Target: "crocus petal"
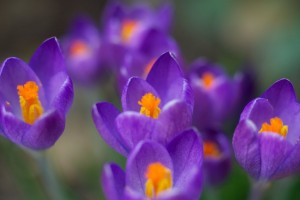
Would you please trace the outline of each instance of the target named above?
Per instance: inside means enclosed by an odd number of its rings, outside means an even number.
[[[124,58],[119,70],[118,77],[118,86],[122,94],[122,91],[126,84],[129,78],[135,76],[142,77],[143,74],[144,76],[144,67],[141,66],[147,66],[148,62],[150,62],[150,60],[146,59],[145,58],[140,52],[133,52],[135,53],[126,54],[125,58]]]
[[[234,76],[234,81],[235,83],[238,87],[238,101],[240,106],[242,106],[241,108],[247,104],[250,100],[254,98],[254,95],[256,91],[256,77],[252,70],[249,70],[253,68],[252,67],[251,65],[249,66],[246,65],[246,67],[243,71],[239,72],[237,72]]]
[[[211,62],[208,60],[204,58],[197,58],[191,65],[191,74],[192,78],[199,79],[199,74],[201,78],[201,75],[204,73],[208,72],[213,74],[216,76],[223,76],[225,73],[222,67],[222,66],[216,64]]]
[[[128,112],[124,112],[117,116],[116,121],[116,125],[121,136],[128,147],[129,149],[133,149],[138,143],[139,142],[145,139],[152,139],[153,137],[153,132],[155,132],[155,127],[157,124],[156,122],[157,120],[132,111],[126,111]]]
[[[216,120],[211,120],[215,118],[217,112],[214,106],[213,107],[214,103],[212,96],[207,94],[207,92],[204,88],[199,85],[194,84],[192,85],[193,89],[195,98],[195,103],[193,113],[193,125],[197,127],[199,130],[203,130],[208,127],[218,127],[220,123]]]
[[[105,24],[106,23],[110,22],[110,20],[114,20],[119,19],[117,20],[122,20],[125,15],[125,13],[124,9],[120,3],[114,2],[112,2],[108,4],[104,10],[105,11],[103,16],[103,20]],[[105,28],[104,30],[106,30]]]
[[[198,135],[197,131],[193,129],[185,131],[179,135],[173,140],[170,143],[167,147],[173,162],[174,170],[174,188],[181,189],[191,196],[195,199],[200,196],[200,189],[198,189],[202,187],[202,174],[203,152],[203,146],[202,141]]]
[[[294,145],[291,151],[287,153],[287,157],[286,158],[279,166],[277,170],[273,173],[272,178],[276,179],[279,178],[287,176],[290,174],[297,172],[300,170],[300,156],[299,158],[300,152],[300,144],[299,142],[295,145]]]
[[[161,193],[158,197],[157,200],[173,200],[190,199],[198,199],[190,196],[192,195],[186,193],[181,190],[174,188],[172,190]]]
[[[103,169],[101,179],[101,183],[103,191],[106,197],[106,199],[113,200],[118,200],[123,199],[123,195],[125,186],[125,174],[124,172],[118,165],[114,164],[107,164],[103,166]]]
[[[56,94],[57,94],[51,103],[53,103],[50,105],[57,109],[64,115],[66,115],[70,108],[72,103],[74,94],[73,89],[73,85],[72,80],[68,77],[66,77],[66,78],[62,85],[58,88],[55,87],[56,79],[62,80],[60,79],[62,78],[58,76],[62,75],[65,76],[61,73],[52,78],[52,82],[50,82],[54,85],[49,87],[53,89],[57,88],[56,89]]]
[[[163,130],[155,132],[158,134],[156,138],[161,142],[164,144],[166,144],[178,134],[182,132],[186,128],[191,126],[192,118],[192,114],[193,110],[191,106],[184,101],[182,100],[172,100],[165,105],[160,115],[159,116],[158,120]]]
[[[107,144],[108,144],[118,152],[123,155],[126,156],[128,153],[128,148],[118,132],[115,124],[115,120],[117,116],[120,112],[111,104],[106,102],[101,102],[103,103],[98,103],[93,106],[92,111],[92,115],[94,122],[95,125],[100,135]]]
[[[146,79],[154,88],[157,92],[161,98],[163,106],[167,102],[173,99],[183,99],[187,98],[187,101],[193,103],[191,96],[191,90],[189,86],[184,78],[180,68],[172,53],[168,52],[160,56],[154,64]]]
[[[145,173],[149,164],[158,162],[165,166],[173,173],[173,168],[172,161],[168,152],[163,146],[158,143],[151,141],[142,141],[134,148],[132,152],[129,156],[127,161],[126,170],[126,185],[135,191],[141,194],[145,194],[144,189],[146,180]]]
[[[159,19],[159,24],[160,24],[164,31],[169,31],[171,24],[173,16],[173,12],[174,12],[173,8],[171,4],[166,4],[162,6],[158,11],[157,16],[158,21]]]
[[[127,17],[131,19],[136,19],[145,20],[151,16],[152,12],[152,11],[148,5],[146,4],[136,4],[135,6],[131,7],[125,7],[125,10],[126,8],[128,12],[127,13]]]
[[[268,99],[261,98],[257,98],[248,103],[241,115],[240,120],[245,120],[249,119],[253,121],[255,124],[258,130],[260,130],[261,127],[264,122],[269,122],[269,121],[273,116],[274,118],[273,109],[273,108]]]
[[[44,87],[48,86],[47,82],[56,74],[60,72],[65,71],[65,65],[63,56],[57,40],[55,37],[53,37],[43,42],[33,55],[31,59],[29,64],[36,74],[40,77]]]
[[[4,137],[6,137],[3,130],[2,121],[1,121],[2,120],[2,112],[0,111],[0,135],[4,136]],[[1,105],[1,103],[0,104]],[[0,108],[0,109],[2,109]],[[1,102],[1,101],[0,101]]]
[[[291,102],[295,102],[296,101],[296,97],[293,85],[292,84],[289,80],[285,79],[281,79],[274,83],[261,97],[269,100],[271,105],[275,108],[275,115],[276,113],[277,112],[283,110],[287,108],[289,103]]]
[[[127,187],[125,187],[124,198],[124,199],[129,200],[145,200],[145,195],[140,193],[136,191],[131,188]]]
[[[1,109],[2,111],[2,106],[3,106],[5,102],[4,103],[3,94],[2,96],[0,92],[0,121],[2,119],[2,113]],[[3,133],[2,123],[0,122],[0,134],[4,134]]]
[[[64,116],[63,116],[56,110],[51,110],[41,116],[30,128],[27,133],[24,134],[22,138],[22,143],[23,145],[32,149],[39,150],[45,149],[50,147],[54,145],[55,141],[56,142],[63,132],[65,127],[65,121]]]
[[[22,137],[29,131],[30,127],[30,125],[26,123],[11,112],[6,110],[5,106],[3,104],[0,111],[1,120],[0,123],[2,124],[3,132],[4,130],[4,135],[13,142],[17,144],[22,145]]]
[[[67,78],[66,72],[65,63],[59,44],[56,38],[54,37],[43,42],[43,43],[36,51],[30,60],[29,65],[34,71],[40,79],[43,85],[46,94],[45,95],[49,102],[52,102],[56,96],[60,86],[64,84],[64,83]],[[53,77],[54,77],[55,81],[54,83]],[[61,75],[57,75],[61,73]]]
[[[1,69],[0,76],[0,94],[2,94],[4,98],[3,101],[8,102],[14,114],[21,116],[21,113],[18,93],[17,88],[18,85],[24,85],[26,82],[31,81],[35,81],[38,86],[42,86],[42,84],[39,79],[29,66],[24,62],[21,60],[17,58],[9,58],[5,60]],[[44,97],[44,92],[43,87],[39,87],[39,98],[44,108],[44,109],[48,107],[48,105]]]
[[[176,44],[169,35],[161,30],[160,30],[156,28],[151,28],[149,29],[143,33],[144,37],[140,44],[139,48],[137,49],[146,55],[150,57],[157,57],[164,53],[168,51],[171,51],[177,54],[178,54],[179,51]]]
[[[87,42],[91,45],[99,46],[100,40],[99,42],[100,37],[99,32],[96,27],[93,23],[91,19],[87,16],[78,16],[78,17],[74,19],[73,23],[71,25],[69,32],[71,35],[71,39],[76,39],[80,38]]]
[[[260,178],[261,164],[262,160],[261,162],[260,148],[259,141],[257,135],[257,129],[254,123],[250,120],[244,120],[240,121],[237,127],[234,132],[233,140],[232,142],[235,155],[236,158],[240,165],[252,176],[256,178]]]
[[[231,147],[227,138],[223,133],[211,131],[212,132],[206,132],[203,136],[204,140],[207,141],[211,141],[218,145],[219,151],[220,151],[220,155],[216,157],[209,156],[205,156],[204,159],[204,169],[205,183],[207,183],[210,185],[217,185],[223,182],[224,180],[228,175],[230,171],[231,167]]]
[[[1,111],[2,115],[2,122],[6,137],[15,143],[19,144],[32,149],[39,150],[46,149],[52,146],[60,136],[63,132],[65,124],[64,119],[57,110],[49,111],[45,113],[32,125],[27,124],[22,120],[18,118],[10,112],[6,112],[3,107]]]
[[[272,178],[271,176],[273,175],[275,171],[281,164],[288,155],[287,153],[291,150],[292,146],[289,142],[282,137],[273,133],[270,133],[266,132],[259,135],[260,144],[261,162],[261,166],[260,179],[264,179],[268,180]]]
[[[213,105],[217,108],[214,108],[219,112],[216,114],[218,121],[224,121],[234,109],[235,104],[237,100],[237,94],[238,88],[237,87],[232,81],[225,77],[222,77],[217,79],[215,84],[216,86],[210,91],[212,91],[211,95],[213,96],[215,100],[215,104]]]
[[[155,90],[151,85],[141,78],[133,77],[129,79],[123,91],[122,96],[122,106],[124,111],[128,111],[129,110],[139,112],[141,107],[138,103],[146,93],[151,93],[156,97],[160,98]]]
[[[298,124],[300,120],[300,106],[298,102],[290,102],[286,109],[282,110],[280,114],[276,115],[281,118],[284,123],[284,124],[288,125],[288,133],[286,137],[286,138],[291,144],[295,144],[298,143],[300,136],[300,127]]]
[[[100,53],[101,42],[100,35],[99,31],[93,23],[91,19],[86,16],[79,16],[74,19],[68,32],[68,33],[62,41],[66,57],[66,62],[68,73],[71,75],[72,79],[77,81],[83,84],[88,84],[93,82],[97,78],[99,78],[99,74],[101,67],[102,53]],[[77,42],[84,44],[85,47],[83,52],[74,54],[73,49]]]

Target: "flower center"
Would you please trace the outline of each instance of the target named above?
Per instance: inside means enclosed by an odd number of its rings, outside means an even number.
[[[18,85],[17,87],[19,98],[20,105],[22,113],[23,119],[26,123],[31,124],[33,124],[43,113],[43,108],[39,99],[38,94],[39,87],[38,86],[34,81],[29,81],[22,85]]]
[[[153,95],[152,93],[146,93],[141,99],[138,103],[140,106],[141,104],[140,113],[152,118],[157,119],[160,113],[160,108],[157,106],[159,105],[161,100]]]
[[[124,20],[124,22],[122,24],[121,33],[121,37],[122,41],[126,43],[126,41],[127,43],[136,29],[138,24],[138,22],[134,20]]]
[[[145,195],[150,198],[156,197],[158,194],[162,192],[172,188],[172,178],[171,171],[166,167],[157,161],[156,163],[152,163],[148,165],[147,170],[145,174],[145,176],[147,180],[145,184]]]
[[[149,63],[146,65],[144,69],[143,76],[144,77],[146,78],[152,68],[154,63],[155,63],[156,59],[157,58],[152,58],[154,59],[151,59]]]
[[[215,77],[212,73],[208,72],[207,72],[203,74],[201,78],[203,84],[206,89],[209,89],[212,85],[214,82]]]
[[[270,124],[269,124],[266,122],[263,123],[261,128],[259,132],[259,133],[264,132],[270,132],[281,135],[281,136],[285,138],[288,132],[288,126],[283,124],[282,120],[278,117],[275,117],[270,119]]]
[[[73,56],[79,56],[85,54],[87,54],[90,50],[87,44],[84,42],[80,40],[76,40],[71,44],[70,49],[70,55]]]
[[[205,157],[218,157],[222,154],[221,153],[219,149],[217,144],[211,141],[210,141],[206,140],[208,141],[204,141],[203,148],[203,152]]]

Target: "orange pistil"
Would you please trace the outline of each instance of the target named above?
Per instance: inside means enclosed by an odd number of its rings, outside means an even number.
[[[19,98],[23,119],[26,123],[31,124],[33,124],[43,113],[43,108],[39,99],[38,92],[39,88],[37,84],[33,81],[29,81],[22,85],[18,85],[17,87]]]
[[[212,73],[208,72],[207,72],[203,74],[201,78],[203,84],[206,89],[208,89],[213,85],[215,77]]]
[[[138,101],[138,104],[141,105],[140,113],[152,118],[157,119],[160,113],[160,108],[158,107],[160,103],[161,100],[153,95],[152,93],[147,93],[140,99],[142,100]]]
[[[270,132],[281,135],[281,136],[285,138],[288,132],[288,126],[283,124],[282,120],[278,117],[275,117],[270,119],[270,124],[269,124],[266,122],[263,123],[261,128],[259,132],[259,133],[264,132]]]
[[[134,20],[125,20],[122,24],[121,33],[121,37],[123,42],[127,43],[136,29],[138,24],[138,22]]]
[[[221,154],[219,149],[216,143],[215,143],[211,141],[204,141],[203,148],[203,152],[205,157],[219,157]]]
[[[145,195],[150,198],[156,197],[158,194],[171,188],[172,188],[172,178],[171,171],[166,167],[157,161],[156,163],[152,163],[148,165],[147,170],[145,174],[145,176],[147,180],[145,184]]]

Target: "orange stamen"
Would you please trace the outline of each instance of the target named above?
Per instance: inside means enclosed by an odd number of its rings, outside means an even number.
[[[282,120],[278,117],[275,117],[270,119],[270,124],[269,124],[266,122],[263,123],[261,128],[259,132],[259,133],[264,132],[269,132],[281,135],[282,136],[285,138],[288,132],[288,126],[283,124]]]
[[[218,157],[222,154],[221,153],[219,149],[217,144],[211,141],[204,141],[203,148],[203,152],[205,157]]]
[[[77,56],[85,54],[89,52],[90,50],[87,44],[84,42],[80,40],[77,40],[72,43],[69,52],[70,50],[70,55],[73,56]]]
[[[43,113],[43,108],[39,99],[38,92],[39,88],[37,84],[33,81],[29,81],[22,85],[18,85],[17,87],[19,98],[23,119],[26,123],[31,124],[33,124]]]
[[[214,82],[215,77],[212,73],[208,72],[207,72],[203,74],[201,78],[203,84],[205,88],[209,89],[212,85]]]
[[[160,108],[158,107],[160,103],[161,100],[153,95],[152,93],[147,93],[140,99],[142,100],[138,101],[138,104],[141,105],[140,113],[152,118],[157,119],[160,113]]]
[[[145,195],[150,198],[157,197],[158,194],[171,188],[172,188],[172,178],[171,171],[166,167],[157,161],[156,163],[151,163],[147,168],[147,172],[146,170],[145,176],[147,180],[145,184]]]
[[[122,41],[126,43],[126,41],[127,43],[136,29],[137,28],[138,22],[134,20],[125,20],[122,25],[121,31],[121,35]]]

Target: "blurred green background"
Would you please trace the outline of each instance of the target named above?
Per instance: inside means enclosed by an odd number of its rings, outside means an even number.
[[[173,2],[175,10],[172,33],[178,43],[188,64],[198,57],[206,57],[213,61],[222,64],[227,71],[232,74],[240,69],[241,64],[250,62],[255,78],[257,96],[279,78],[286,77],[292,81],[298,94],[300,89],[299,81],[300,69],[300,1],[294,0],[185,0],[174,0]],[[73,105],[67,119],[65,132],[53,147],[46,152],[61,184],[65,199],[103,199],[99,178],[103,162],[116,162],[124,167],[125,160],[106,145],[99,136],[92,121],[90,112],[92,104],[99,101],[110,101],[118,105],[120,103],[113,87],[113,80],[109,79],[92,88],[83,88],[75,86],[75,96]],[[0,0],[0,62],[11,56],[16,56],[28,61],[35,49],[47,38],[54,36],[60,37],[64,35],[71,20],[79,13],[86,13],[94,19],[95,24],[100,26],[102,13],[107,1],[87,0]],[[42,174],[34,158],[17,146],[0,137],[0,199],[49,199],[50,197],[42,180]],[[250,182],[246,174],[232,156],[233,168],[232,172],[226,181],[218,187],[205,189],[201,199],[226,199],[237,200],[246,199],[249,192]],[[273,183],[266,192],[264,199],[297,199],[300,194],[300,179],[299,174]],[[226,131],[230,140],[234,129],[234,123]],[[148,1],[155,6],[159,5],[162,1]]]

